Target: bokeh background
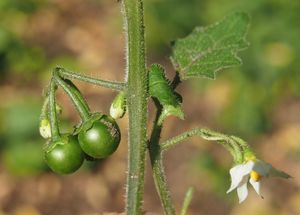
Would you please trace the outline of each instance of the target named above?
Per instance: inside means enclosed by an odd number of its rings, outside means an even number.
[[[235,193],[227,195],[226,191],[230,183],[228,171],[233,162],[226,151],[216,145],[194,137],[171,150],[165,156],[166,170],[176,209],[180,210],[184,194],[189,186],[195,186],[195,194],[188,214],[195,215],[209,214],[214,215],[270,215],[296,215],[300,214],[300,74],[300,0],[256,0],[252,1],[228,0],[145,0],[148,63],[158,62],[166,66],[170,78],[175,74],[169,61],[170,49],[170,42],[186,35],[197,25],[208,25],[235,11],[247,11],[252,18],[248,38],[251,44],[249,48],[240,54],[244,62],[242,66],[220,72],[216,81],[201,79],[185,82],[177,89],[184,97],[183,106],[187,116],[185,122],[171,117],[168,121],[162,136],[163,140],[195,126],[207,127],[223,132],[240,136],[251,143],[260,157],[292,175],[293,179],[285,180],[273,178],[264,181],[262,190],[265,198],[261,199],[251,190],[248,200],[239,206]],[[82,168],[74,174],[66,176],[55,175],[44,164],[42,148],[45,141],[38,134],[39,115],[42,103],[42,92],[49,80],[52,68],[57,65],[105,79],[122,81],[124,77],[124,40],[119,2],[110,0],[0,0],[0,188],[0,215],[97,215],[107,212],[123,212],[127,159],[127,117],[118,121],[123,133],[121,144],[117,152],[107,159],[94,162],[86,162]],[[92,109],[108,113],[110,104],[116,93],[102,88],[76,82],[86,97]],[[146,184],[144,210],[156,214],[163,214],[151,178],[151,172],[148,165],[146,176]],[[71,131],[72,127],[79,119],[67,97],[59,90],[58,99],[63,109],[61,120],[62,131]],[[153,111],[149,111],[150,119],[153,119]]]

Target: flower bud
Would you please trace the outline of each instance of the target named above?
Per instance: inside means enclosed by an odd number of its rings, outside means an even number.
[[[124,92],[120,92],[115,98],[112,103],[110,109],[110,115],[115,119],[122,118],[124,115],[126,111],[126,101],[125,94]]]
[[[43,118],[40,122],[40,124],[39,131],[41,136],[46,139],[51,138],[51,129],[49,120],[47,118]]]

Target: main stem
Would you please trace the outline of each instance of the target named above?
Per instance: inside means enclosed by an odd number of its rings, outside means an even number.
[[[140,215],[142,210],[142,204],[144,188],[144,178],[145,156],[147,138],[146,135],[147,111],[147,73],[145,67],[145,52],[144,31],[143,8],[143,0],[123,0],[123,7],[125,27],[127,43],[126,51],[128,75],[127,90],[127,100],[129,119],[129,153],[128,170],[126,195],[127,199],[126,204],[126,215]]]

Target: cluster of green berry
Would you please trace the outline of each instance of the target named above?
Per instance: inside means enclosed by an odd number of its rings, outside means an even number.
[[[72,173],[79,169],[83,163],[84,159],[90,160],[109,157],[108,156],[115,152],[119,145],[121,137],[120,130],[115,120],[117,118],[121,118],[125,112],[125,96],[123,91],[120,92],[114,100],[110,109],[110,116],[98,112],[92,114],[86,101],[79,90],[72,81],[66,78],[67,72],[62,68],[58,67],[54,69],[52,78],[50,84],[45,93],[45,99],[40,120],[40,135],[48,140],[44,149],[45,160],[49,167],[55,172],[62,174],[67,174]],[[58,87],[62,88],[70,98],[82,119],[80,124],[76,126],[73,133],[61,134],[59,130],[59,125],[57,116],[61,109],[56,103],[55,94]]]

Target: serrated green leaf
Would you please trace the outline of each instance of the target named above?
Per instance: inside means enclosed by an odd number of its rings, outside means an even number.
[[[248,47],[248,43],[245,38],[249,23],[249,18],[247,14],[243,13],[235,13],[226,17],[221,21],[207,27],[196,27],[192,33],[185,38],[175,41],[171,58],[174,67],[179,73],[182,80],[194,77],[204,77],[214,79],[215,77],[215,73],[220,70],[226,68],[239,65],[243,62],[241,60],[236,53]]]
[[[150,66],[149,73],[149,95],[157,99],[163,107],[163,115],[166,117],[170,115],[173,115],[182,119],[184,118],[184,114],[181,108],[178,97],[177,93],[173,90],[165,76],[165,72],[164,68],[160,65],[156,64],[154,64]]]

